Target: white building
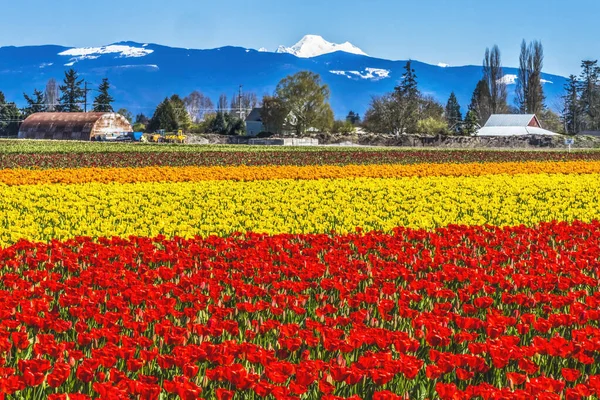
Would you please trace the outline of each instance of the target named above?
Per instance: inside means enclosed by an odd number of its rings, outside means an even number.
[[[493,114],[488,120],[484,127],[480,128],[476,135],[479,136],[513,136],[536,135],[557,135],[559,134],[543,129],[539,120],[534,114]]]

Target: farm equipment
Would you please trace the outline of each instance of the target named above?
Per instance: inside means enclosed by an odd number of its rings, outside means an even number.
[[[177,133],[170,134],[166,134],[165,130],[159,130],[152,134],[146,135],[147,141],[153,143],[185,143],[186,137],[180,129]]]

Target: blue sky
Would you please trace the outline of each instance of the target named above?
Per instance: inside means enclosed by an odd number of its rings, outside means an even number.
[[[581,59],[600,58],[600,43],[597,32],[597,16],[600,11],[600,0],[507,0],[494,2],[486,0],[283,0],[105,0],[101,1],[79,0],[21,0],[3,2],[0,17],[0,46],[12,45],[55,44],[70,46],[94,46],[127,40],[191,48],[211,48],[230,45],[273,50],[280,44],[291,46],[305,34],[317,34],[332,42],[350,41],[372,56],[391,59],[413,59],[436,64],[441,62],[453,65],[480,64],[485,48],[497,43],[502,51],[504,66],[517,66],[520,39],[543,41],[546,55],[545,72],[567,75],[571,73],[578,74]]]

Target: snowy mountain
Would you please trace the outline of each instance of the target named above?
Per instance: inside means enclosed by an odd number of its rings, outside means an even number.
[[[67,69],[74,68],[91,88],[95,88],[105,76],[110,79],[116,109],[123,107],[134,113],[152,114],[156,105],[166,97],[176,93],[183,97],[198,89],[215,102],[223,92],[230,98],[238,93],[239,85],[243,85],[243,91],[256,93],[260,98],[264,94],[273,92],[278,82],[288,75],[304,70],[309,70],[319,74],[330,89],[332,106],[337,118],[344,118],[350,110],[364,114],[372,97],[392,91],[403,76],[405,61],[393,61],[370,57],[350,44],[335,45],[314,37],[309,37],[286,52],[279,53],[235,47],[201,50],[175,48],[158,45],[123,42],[98,47],[74,48],[54,46],[0,47],[0,87],[9,101],[15,101],[20,106],[24,105],[23,93],[32,93],[34,89],[43,89],[51,77],[61,82]],[[465,114],[473,90],[482,73],[480,66],[439,66],[413,61],[420,90],[445,104],[450,93],[454,90]],[[566,78],[544,74],[544,88],[548,106],[557,108]],[[505,68],[503,81],[507,83],[512,105],[517,71],[513,68]],[[96,92],[89,93],[88,102],[92,102]],[[317,56],[306,58],[311,54],[323,54]]]
[[[286,53],[294,55],[301,58],[310,58],[320,56],[326,54],[333,53],[338,51],[366,56],[368,55],[357,47],[348,42],[337,44],[329,42],[320,36],[316,35],[306,35],[297,43],[291,47],[279,46],[275,53]]]

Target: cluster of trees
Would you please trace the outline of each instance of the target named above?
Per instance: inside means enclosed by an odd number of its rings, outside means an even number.
[[[35,88],[32,95],[24,93],[25,107],[19,109],[14,102],[8,102],[4,94],[0,91],[0,136],[17,136],[20,122],[32,114],[42,112],[83,112],[87,105],[87,95],[83,81],[74,69],[67,70],[61,86],[53,78],[48,81],[44,92]],[[113,112],[112,104],[114,101],[113,97],[109,94],[110,86],[108,79],[104,78],[97,90],[98,94],[91,105],[94,112]],[[131,120],[131,116],[127,110],[122,109],[117,111]]]
[[[567,83],[565,86],[565,93],[563,97],[563,108],[562,119],[566,132],[570,134],[575,134],[584,131],[600,131],[600,69],[597,60],[584,60],[581,64],[582,70],[578,78],[574,75],[570,75]]]
[[[462,118],[459,105],[454,93],[452,93],[445,108],[431,97],[423,95],[418,88],[417,77],[410,60],[405,64],[405,71],[399,85],[395,87],[393,92],[372,99],[370,106],[365,115],[364,126],[371,131],[381,133],[401,134],[406,132],[417,133],[446,133],[450,129],[454,129]]]
[[[406,65],[401,82],[392,92],[383,96],[373,98],[366,114],[364,123],[367,129],[375,132],[399,134],[405,133],[448,134],[472,135],[494,114],[521,113],[536,114],[546,128],[558,132],[563,131],[559,116],[546,107],[543,89],[542,71],[544,55],[542,43],[535,41],[528,44],[523,40],[521,47],[519,72],[516,82],[516,99],[514,105],[508,105],[507,82],[503,71],[500,49],[496,46],[486,49],[483,62],[482,78],[478,81],[472,95],[471,100],[464,118],[455,93],[451,92],[445,107],[430,97],[422,95],[418,88],[417,77],[410,61]]]

